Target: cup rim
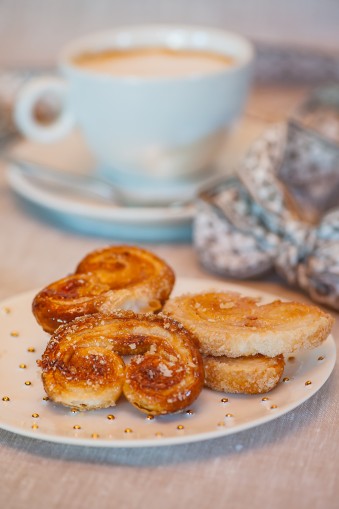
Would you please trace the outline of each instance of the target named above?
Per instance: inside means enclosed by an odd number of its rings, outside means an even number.
[[[94,32],[78,38],[71,41],[61,49],[58,59],[58,66],[63,71],[85,77],[108,81],[148,83],[169,81],[174,82],[209,78],[231,74],[250,65],[254,59],[255,51],[252,43],[244,36],[234,32],[218,28],[199,25],[181,24],[155,24],[127,25],[115,27],[111,29]],[[85,69],[72,63],[71,59],[78,54],[85,51],[92,51],[93,46],[97,51],[110,47],[126,48],[138,46],[132,40],[132,34],[145,35],[153,39],[153,44],[148,44],[148,47],[161,45],[172,49],[189,49],[206,50],[217,52],[206,41],[209,37],[217,41],[223,40],[225,44],[231,41],[233,45],[233,52],[226,48],[224,54],[235,57],[235,63],[220,70],[207,73],[168,77],[169,76],[115,76],[107,73]],[[182,43],[183,36],[189,39],[190,45]],[[156,38],[162,37],[164,41],[156,43]],[[166,35],[169,39],[165,41]]]

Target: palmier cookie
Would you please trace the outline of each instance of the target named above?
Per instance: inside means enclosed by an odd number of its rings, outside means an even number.
[[[204,373],[202,360],[198,347],[198,341],[182,325],[165,316],[148,314],[144,315],[136,314],[131,311],[118,311],[109,315],[97,314],[80,317],[58,328],[50,340],[39,364],[42,369],[42,380],[46,393],[52,401],[81,410],[89,410],[114,406],[122,392],[130,403],[143,412],[154,415],[178,412],[192,403],[201,392],[204,382]],[[127,366],[120,356],[133,355]]]
[[[36,319],[46,332],[52,333],[60,324],[66,323],[78,316],[99,312],[108,313],[116,309],[128,309],[142,313],[159,311],[169,296],[173,287],[175,278],[173,271],[165,262],[150,252],[137,247],[127,246],[112,246],[92,252],[85,257],[79,264],[75,273],[51,284],[37,294],[33,302],[33,313]]]
[[[201,352],[205,355],[236,357],[260,354],[272,357],[302,349],[306,349],[316,347],[326,339],[333,324],[333,319],[329,314],[324,312],[317,307],[291,301],[283,302],[279,300],[266,304],[259,304],[257,299],[240,295],[235,293],[209,293],[183,296],[171,299],[165,305],[163,312],[179,321],[199,339]]]
[[[214,390],[228,393],[255,394],[265,393],[271,391],[278,383],[283,373],[285,364],[283,355],[273,357],[269,357],[258,354],[254,356],[231,358],[224,356],[217,357],[207,356],[203,358],[205,373],[205,385]]]

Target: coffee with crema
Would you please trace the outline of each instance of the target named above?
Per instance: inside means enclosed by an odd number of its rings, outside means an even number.
[[[152,202],[161,203],[165,195],[167,203],[181,197],[181,190],[192,190],[197,183],[219,165],[221,148],[224,144],[224,135],[241,115],[248,92],[253,58],[253,48],[244,37],[213,27],[153,24],[119,27],[82,37],[63,48],[58,57],[59,67],[64,79],[50,77],[22,88],[16,102],[15,115],[20,130],[32,139],[45,143],[67,136],[75,126],[79,127],[102,175],[106,178],[112,179],[128,200],[141,204]],[[60,105],[58,113],[46,127],[35,114],[37,105],[46,95],[55,97]]]
[[[228,67],[234,65],[234,58],[225,54],[192,50],[175,50],[164,48],[132,48],[134,49],[120,50],[111,49],[99,52],[89,52],[80,54],[73,58],[73,64],[83,69],[95,72],[107,74],[119,77],[138,77],[151,78],[164,77],[173,78],[186,76],[203,75],[221,71]]]

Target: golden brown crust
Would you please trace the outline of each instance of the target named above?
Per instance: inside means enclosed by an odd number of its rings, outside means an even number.
[[[283,373],[285,364],[283,354],[272,358],[264,356],[258,355],[246,357],[230,358],[224,356],[218,357],[207,356],[203,358],[205,373],[205,385],[214,390],[230,393],[257,394],[269,392],[277,385]]]
[[[122,390],[130,403],[143,412],[154,415],[171,413],[179,411],[191,404],[199,395],[204,383],[204,371],[198,341],[180,324],[165,316],[136,314],[131,311],[118,311],[109,315],[97,314],[80,317],[65,325],[59,327],[50,340],[39,364],[42,369],[42,380],[47,394],[53,401],[82,410],[87,410],[114,405]],[[119,357],[123,355],[135,355],[126,367]]]
[[[175,278],[173,271],[165,262],[150,252],[137,247],[129,246],[112,246],[92,252],[85,257],[79,264],[75,273],[51,284],[38,293],[33,302],[33,313],[39,323],[45,331],[51,333],[61,324],[69,322],[78,316],[100,312],[107,314],[116,309],[130,309],[136,312],[146,313],[160,310],[172,291]]]
[[[169,300],[164,307],[163,312],[179,321],[199,339],[201,352],[205,355],[236,357],[260,354],[272,357],[302,349],[306,349],[316,347],[326,339],[333,325],[333,318],[317,307],[295,302],[283,302],[278,300],[267,304],[259,304],[257,299],[242,296],[233,292],[223,293],[210,292],[196,295],[186,295]]]

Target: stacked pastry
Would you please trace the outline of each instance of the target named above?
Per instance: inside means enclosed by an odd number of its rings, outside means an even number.
[[[333,317],[316,307],[296,302],[283,302],[279,300],[263,305],[256,299],[233,293],[209,293],[180,296],[169,300],[165,305],[163,311],[169,316],[179,321],[198,338],[203,359],[205,374],[205,384],[212,389],[226,392],[251,394],[268,392],[276,386],[280,379],[284,370],[284,354],[289,354],[301,349],[315,348],[326,339],[333,324]]]
[[[53,283],[38,293],[33,302],[33,313],[44,330],[53,334],[41,359],[38,363],[42,369],[42,380],[46,393],[52,401],[81,410],[87,410],[114,406],[122,392],[130,403],[143,412],[154,415],[177,412],[191,404],[201,392],[205,380],[201,356],[196,338],[171,318],[156,315],[151,312],[159,311],[170,294],[174,283],[174,274],[170,267],[162,260],[146,250],[129,246],[115,246],[91,253],[80,262],[74,274]],[[132,356],[129,363],[125,364],[125,356]]]
[[[247,394],[268,392],[276,386],[284,370],[284,355],[299,349],[317,347],[329,334],[333,321],[331,316],[316,307],[294,302],[277,301],[262,305],[258,300],[233,293],[209,293],[181,296],[168,300],[176,278],[171,268],[162,260],[148,251],[132,246],[115,246],[92,252],[81,261],[73,274],[51,284],[39,292],[33,302],[33,313],[44,330],[53,334],[40,361],[44,388],[52,401],[81,410],[88,410],[113,406],[122,394],[137,408],[143,412],[154,415],[177,412],[191,404],[199,395],[204,384],[213,390]],[[126,363],[126,355],[131,361]]]
[[[149,251],[133,246],[111,246],[88,254],[78,265],[74,273],[49,285],[38,293],[33,302],[33,313],[36,319],[45,331],[51,333],[62,324],[69,322],[76,317],[100,312],[106,314],[117,309],[125,309],[143,313],[159,311],[171,293],[175,279],[172,269],[162,260]]]

